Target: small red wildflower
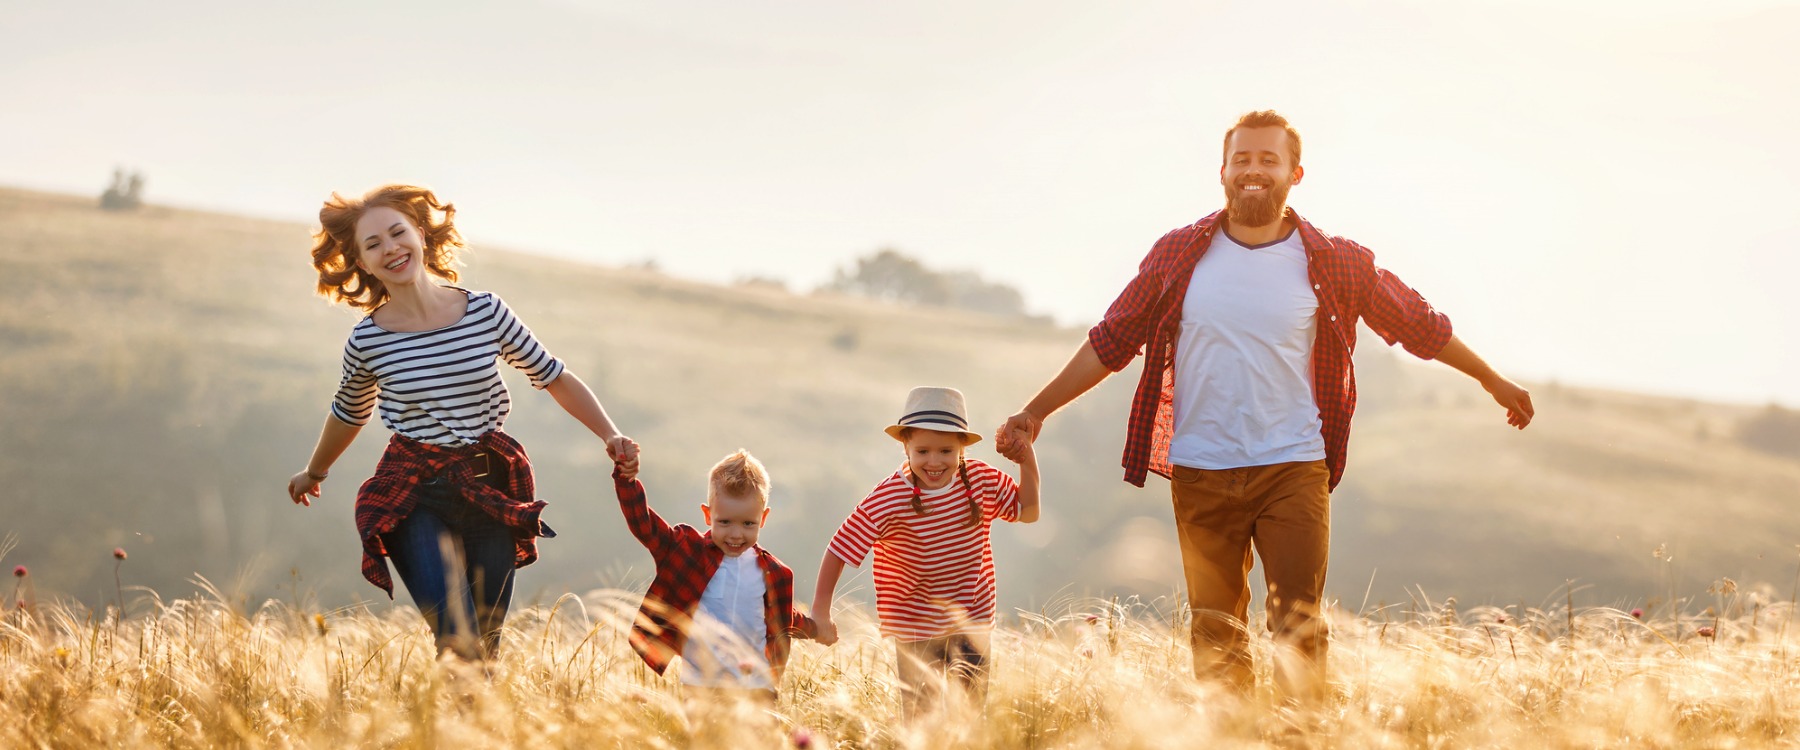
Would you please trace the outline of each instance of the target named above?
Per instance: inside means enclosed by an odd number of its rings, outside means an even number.
[[[1509,620],[1505,614],[1499,614],[1496,618],[1496,622],[1500,624],[1504,624]]]
[[[811,733],[806,728],[796,728],[793,733],[792,740],[794,747],[800,750],[810,750],[813,740]]]
[[[1630,613],[1634,619],[1642,619],[1644,613],[1641,608],[1634,608]]]
[[[1092,614],[1088,614],[1085,619],[1087,624],[1092,625],[1096,624],[1100,618],[1096,615]]]
[[[18,578],[23,578],[29,573],[25,565],[19,565],[14,568],[13,575]]]
[[[1709,626],[1704,626],[1699,628],[1696,632],[1701,637],[1710,639],[1714,637],[1715,631],[1713,627]]]
[[[121,548],[123,547],[115,547],[112,554],[115,559],[121,561],[127,559],[127,552]]]

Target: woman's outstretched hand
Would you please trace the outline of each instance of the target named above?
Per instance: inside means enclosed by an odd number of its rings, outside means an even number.
[[[616,468],[623,479],[629,480],[634,478],[639,470],[639,447],[637,443],[627,436],[621,434],[615,436],[606,442],[606,450],[608,455],[615,463]]]
[[[295,504],[311,507],[311,498],[321,497],[321,491],[320,480],[316,480],[306,470],[302,470],[289,480],[287,488],[288,495]]]

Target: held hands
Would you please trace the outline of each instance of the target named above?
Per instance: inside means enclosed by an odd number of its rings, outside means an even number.
[[[1528,391],[1505,377],[1496,375],[1489,381],[1482,384],[1498,404],[1507,410],[1507,423],[1522,431],[1536,415]]]
[[[815,641],[823,646],[832,646],[838,639],[838,631],[836,625],[830,618],[829,613],[814,612],[814,619],[816,630]]]
[[[320,480],[315,479],[308,471],[303,470],[290,478],[287,487],[287,493],[291,501],[298,505],[311,506],[311,498],[321,497]]]
[[[1025,409],[1010,417],[995,433],[995,450],[1009,460],[1018,463],[1031,451],[1033,443],[1042,429],[1043,421]]]
[[[635,478],[639,470],[639,445],[629,437],[619,434],[606,441],[606,447],[607,455],[614,461],[621,478],[628,480]]]

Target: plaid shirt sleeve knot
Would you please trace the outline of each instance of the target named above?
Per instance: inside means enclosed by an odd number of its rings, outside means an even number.
[[[359,488],[355,509],[356,523],[363,547],[362,573],[366,579],[393,597],[393,582],[386,562],[387,552],[381,536],[390,531],[414,510],[418,485],[439,475],[487,514],[513,530],[516,543],[515,567],[523,567],[538,560],[536,538],[556,535],[539,519],[545,503],[537,499],[530,463],[522,445],[502,431],[493,430],[471,446],[438,446],[393,434],[372,477]],[[503,466],[507,476],[501,489],[475,478],[474,462],[467,460],[481,452],[490,454],[490,467]]]

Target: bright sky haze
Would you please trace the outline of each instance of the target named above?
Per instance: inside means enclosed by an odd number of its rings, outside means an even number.
[[[1800,338],[1787,329],[1788,279],[1800,277],[1800,98],[1793,94],[1800,69],[1800,4],[1770,1],[1672,2],[1154,2],[724,2],[306,3],[11,3],[0,27],[0,184],[97,194],[118,165],[143,171],[148,201],[311,222],[324,198],[398,180],[429,185],[459,207],[458,221],[472,242],[608,264],[653,260],[672,274],[712,281],[774,276],[806,291],[855,258],[883,246],[1019,287],[1033,310],[1079,326],[1098,319],[1157,236],[1221,207],[1220,136],[1242,111],[1274,107],[1304,135],[1306,176],[1289,203],[1324,230],[1354,238],[1451,316],[1463,338],[1509,376],[1715,399],[1800,405]],[[293,248],[297,294],[308,290],[302,236]]]

